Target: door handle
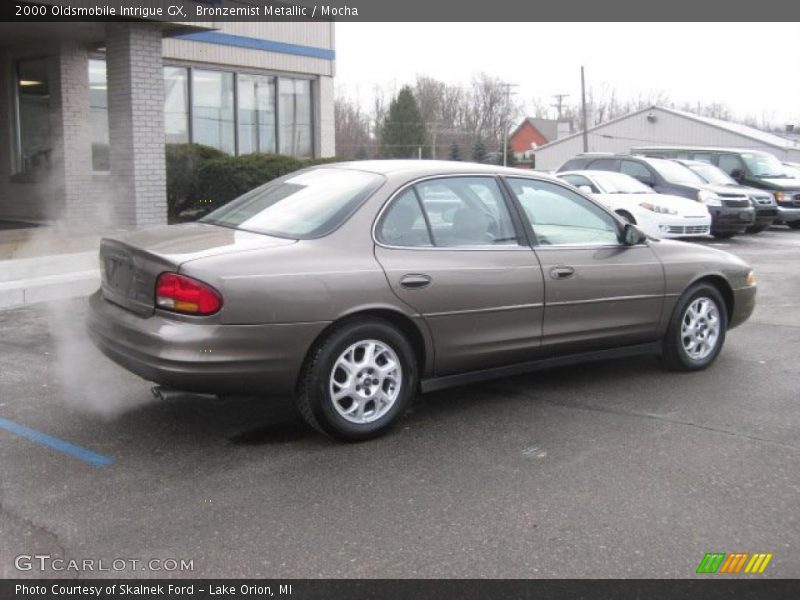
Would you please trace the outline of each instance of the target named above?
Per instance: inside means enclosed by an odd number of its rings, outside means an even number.
[[[550,269],[549,273],[552,279],[565,279],[570,277],[574,274],[575,270],[573,267],[565,266],[557,266]]]
[[[429,275],[423,274],[407,274],[401,277],[400,282],[400,286],[410,289],[418,289],[426,287],[432,283],[432,279]]]

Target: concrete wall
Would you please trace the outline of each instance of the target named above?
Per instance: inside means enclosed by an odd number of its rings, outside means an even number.
[[[632,147],[648,145],[669,145],[714,146],[755,149],[770,152],[784,160],[792,160],[793,152],[785,153],[776,148],[728,131],[666,111],[655,109],[651,111],[644,111],[600,126],[589,132],[589,151],[612,152],[628,152]],[[535,152],[536,162],[536,169],[547,170],[556,168],[573,156],[583,151],[582,135],[578,133],[541,148]],[[655,121],[647,118],[651,112],[655,115]],[[800,161],[800,149],[796,154]]]
[[[334,62],[326,59],[193,41],[176,37],[165,37],[163,44],[163,55],[165,60],[181,60],[268,70],[277,70],[302,74],[334,76]],[[215,24],[218,32],[247,38],[267,40],[334,51],[334,38],[333,23],[317,22],[304,23],[258,22],[220,22]]]

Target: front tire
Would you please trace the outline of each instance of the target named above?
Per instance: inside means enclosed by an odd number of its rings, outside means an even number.
[[[793,221],[787,223],[788,227],[789,227],[794,230],[800,229],[800,221]]]
[[[300,379],[296,401],[300,413],[310,425],[325,435],[344,441],[360,441],[380,436],[390,429],[402,415],[415,393],[418,379],[416,359],[412,347],[402,333],[389,323],[380,319],[359,319],[336,326],[311,352]]]
[[[681,296],[674,310],[664,339],[662,356],[666,366],[672,370],[685,371],[694,371],[704,369],[714,362],[723,346],[728,322],[725,303],[718,289],[712,285],[700,283],[691,287]]]
[[[747,228],[746,232],[750,234],[755,234],[759,233],[763,231],[767,228],[767,225],[754,225]]]
[[[736,234],[735,232],[713,232],[712,234],[714,238],[719,239],[729,239],[733,238]]]

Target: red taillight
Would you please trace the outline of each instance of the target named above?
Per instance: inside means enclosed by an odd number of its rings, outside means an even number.
[[[162,273],[158,278],[156,285],[156,307],[186,314],[203,315],[209,315],[218,311],[222,305],[222,298],[213,288],[197,280],[175,273]]]

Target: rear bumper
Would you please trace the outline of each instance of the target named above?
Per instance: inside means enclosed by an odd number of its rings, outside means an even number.
[[[711,233],[721,232],[719,233],[740,233],[745,231],[747,227],[751,226],[755,220],[755,210],[751,207],[744,207],[740,208],[730,207],[714,207],[708,206],[712,218]]]
[[[293,391],[306,352],[327,323],[310,323],[255,325],[225,325],[178,321],[157,313],[145,319],[107,301],[98,292],[91,296],[86,328],[94,343],[104,354],[123,367],[145,379],[170,388],[208,394],[285,394]]]
[[[729,320],[728,328],[731,329],[740,325],[746,321],[752,314],[754,310],[757,288],[755,285],[749,287],[741,288],[733,291],[733,310]]]

